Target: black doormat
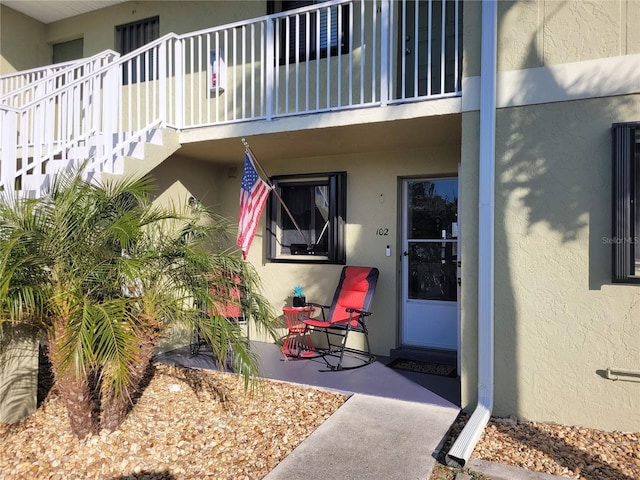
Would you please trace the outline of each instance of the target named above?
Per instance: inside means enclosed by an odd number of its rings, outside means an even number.
[[[427,374],[449,377],[456,377],[457,374],[455,365],[450,365],[438,363],[404,359],[400,358],[391,362],[388,367],[395,369]]]

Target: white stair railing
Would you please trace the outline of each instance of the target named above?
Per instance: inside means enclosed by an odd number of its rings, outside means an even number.
[[[89,58],[56,64],[26,71],[17,72],[12,74],[0,76],[0,103],[17,108],[56,90],[66,84],[89,74],[102,66],[107,65],[121,55],[112,50],[107,50]]]
[[[64,168],[90,160],[93,175],[103,172],[122,173],[121,157],[126,154],[127,146],[140,139],[149,125],[162,126],[167,103],[165,96],[171,89],[166,75],[175,76],[167,67],[167,46],[175,42],[176,35],[170,34],[149,44],[135,52],[112,61],[103,66],[84,70],[84,75],[76,79],[66,76],[63,85],[18,107],[0,103],[0,151],[2,160],[0,181],[4,187],[23,191],[30,196],[38,196],[47,185],[49,176]],[[120,159],[107,162],[108,155],[117,146],[120,152]],[[101,163],[95,161],[99,158],[103,159]]]

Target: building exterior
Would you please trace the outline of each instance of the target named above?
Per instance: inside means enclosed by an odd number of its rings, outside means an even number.
[[[52,172],[79,159],[92,158],[90,177],[149,172],[158,180],[158,202],[200,202],[231,218],[236,218],[246,141],[303,228],[300,234],[272,194],[248,256],[263,278],[264,292],[277,310],[289,303],[295,286],[302,285],[307,298],[329,303],[343,264],[375,266],[381,271],[368,334],[375,354],[386,355],[398,348],[444,350],[457,353],[463,408],[472,410],[478,398],[478,346],[483,268],[493,270],[493,334],[493,385],[479,385],[493,390],[494,414],[613,430],[640,431],[640,210],[634,207],[640,196],[640,38],[640,0],[599,2],[507,1],[497,3],[496,72],[482,72],[482,2],[376,1],[284,2],[263,0],[242,2],[57,2],[56,12],[47,11],[45,2],[2,2],[0,9],[1,181],[36,196]],[[495,170],[488,182],[481,180],[482,82],[487,78],[495,78]],[[479,248],[479,237],[487,227],[493,234],[492,250]],[[493,225],[480,224],[479,205],[493,211]],[[484,197],[490,183],[496,195]]]

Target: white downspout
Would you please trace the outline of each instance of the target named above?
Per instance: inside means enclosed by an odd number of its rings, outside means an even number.
[[[494,370],[494,209],[495,183],[495,153],[497,38],[497,0],[483,0],[482,5],[480,107],[479,166],[479,180],[478,285],[478,403],[469,420],[446,456],[446,461],[449,466],[463,467],[470,457],[491,415],[493,406]]]

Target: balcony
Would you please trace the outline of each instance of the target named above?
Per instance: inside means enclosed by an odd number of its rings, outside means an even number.
[[[87,176],[123,172],[123,159],[155,129],[171,128],[182,131],[299,116],[431,101],[460,96],[462,7],[458,0],[446,1],[334,0],[307,7],[181,35],[168,34],[123,57],[110,51],[85,60],[0,77],[1,164],[0,179],[5,188],[30,191],[35,196],[48,184],[51,173],[88,158]]]

